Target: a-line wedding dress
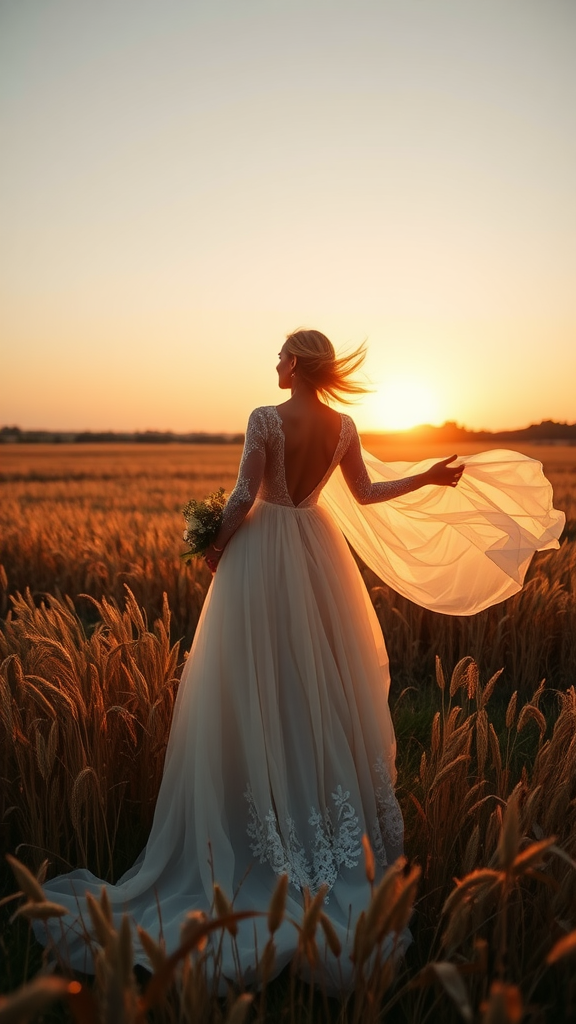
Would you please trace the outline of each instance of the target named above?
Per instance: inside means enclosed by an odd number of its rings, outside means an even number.
[[[323,882],[328,886],[326,909],[344,947],[340,968],[325,949],[324,981],[330,989],[347,984],[351,970],[349,955],[355,922],[369,897],[361,846],[362,833],[367,833],[381,871],[402,852],[403,822],[394,791],[395,740],[388,705],[388,661],[380,626],[345,537],[382,579],[416,602],[444,613],[471,614],[519,590],[533,551],[557,546],[565,517],[552,508],[552,492],[539,463],[512,452],[489,452],[463,459],[466,469],[457,488],[425,487],[407,494],[402,480],[432,463],[384,465],[362,451],[353,420],[342,414],[339,439],[327,472],[307,498],[295,507],[285,484],[283,423],[275,406],[257,408],[250,416],[238,480],[225,511],[225,521],[236,528],[209,589],[179,688],[150,840],[136,864],[107,892],[116,915],[126,913],[157,940],[161,930],[169,951],[177,947],[182,923],[188,910],[210,910],[215,879],[238,909],[265,911],[281,872],[289,874],[288,916],[301,919],[304,887],[314,893]],[[63,958],[79,970],[93,967],[83,935],[89,921],[83,893],[99,895],[103,882],[86,870],[78,870],[45,883],[47,897],[69,908],[70,915],[49,925]],[[265,917],[243,922],[237,940],[240,968],[247,981],[254,977],[255,945],[262,951],[268,937]],[[287,920],[276,935],[278,971],[293,957],[297,934]],[[237,969],[228,939],[223,946],[222,974],[234,978]],[[134,930],[136,963],[150,966]],[[37,936],[46,941],[44,924],[37,924]]]

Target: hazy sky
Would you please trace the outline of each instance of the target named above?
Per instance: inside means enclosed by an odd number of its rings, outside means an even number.
[[[318,327],[341,349],[368,340],[367,374],[377,391],[352,413],[365,430],[452,419],[473,428],[513,428],[546,418],[576,421],[576,2],[569,0],[186,0],[0,0],[0,287],[2,362],[0,422],[24,427],[207,430],[242,430],[250,408],[286,399],[276,388],[275,359],[287,332],[301,325]]]

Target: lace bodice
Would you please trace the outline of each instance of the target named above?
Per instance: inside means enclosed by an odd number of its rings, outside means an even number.
[[[237,482],[227,502],[218,541],[219,546],[224,546],[244,519],[257,497],[264,501],[293,508],[307,508],[316,504],[323,488],[339,464],[347,484],[355,499],[361,504],[385,501],[413,490],[415,477],[375,483],[371,482],[362,457],[360,441],[355,424],[349,415],[341,414],[340,435],[330,465],[316,486],[306,498],[295,506],[287,490],[285,468],[285,438],[281,418],[275,406],[263,406],[254,410],[249,417]]]
[[[260,423],[265,431],[265,464],[258,497],[270,503],[302,508],[316,504],[322,489],[340,460],[349,440],[350,426],[355,427],[349,417],[342,417],[339,439],[330,464],[324,475],[311,493],[296,506],[290,497],[286,484],[285,465],[285,437],[281,418],[275,405],[256,409],[250,419],[248,430],[250,430],[253,415],[259,414]],[[248,431],[245,440],[248,442]]]

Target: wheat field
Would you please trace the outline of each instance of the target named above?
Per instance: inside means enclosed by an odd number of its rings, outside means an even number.
[[[0,1020],[23,1019],[59,1000],[59,1020],[147,1020],[263,1020],[520,1021],[574,1020],[576,1000],[576,449],[559,446],[523,450],[542,461],[568,522],[560,550],[536,556],[521,594],[471,619],[432,615],[401,599],[362,567],[389,648],[393,678],[392,707],[398,738],[399,795],[406,823],[407,866],[398,865],[386,884],[374,888],[356,935],[356,990],[348,1004],[325,1000],[287,978],[265,984],[271,963],[262,964],[264,985],[259,992],[234,992],[224,1004],[203,983],[201,948],[208,930],[229,925],[233,912],[223,894],[215,893],[214,920],[190,923],[180,956],[168,966],[161,950],[149,948],[153,979],[142,994],[129,967],[129,937],[105,926],[106,907],[93,911],[101,926],[101,966],[95,985],[38,975],[42,951],[30,940],[25,919],[47,913],[33,877],[47,858],[52,873],[83,864],[112,881],[131,863],[145,841],[154,806],[180,670],[210,581],[203,563],[181,564],[182,505],[190,498],[233,484],[240,453],[238,446],[59,446],[4,446],[0,451],[0,572],[2,615],[0,638],[0,817],[3,851],[16,855],[16,886],[28,899],[14,923],[7,923],[17,904],[8,901],[1,910],[4,959]],[[410,915],[414,943],[397,968],[375,955],[384,934],[401,928]],[[308,908],[300,955],[314,961],[316,929],[328,927],[317,899]],[[372,444],[373,453],[391,462],[452,454],[427,448],[380,451]],[[15,889],[14,874],[6,865],[2,877],[7,899]],[[281,884],[275,913],[282,915]],[[365,851],[369,887],[370,850]],[[112,992],[119,1001],[111,1017]]]

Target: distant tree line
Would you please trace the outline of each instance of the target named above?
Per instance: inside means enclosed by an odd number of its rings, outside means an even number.
[[[109,431],[89,431],[75,432],[40,430],[28,431],[15,426],[0,427],[0,444],[34,443],[69,444],[127,443],[158,444],[238,444],[244,441],[244,433],[213,433],[203,432],[177,433],[170,431],[119,432]],[[406,431],[362,433],[365,440],[375,436],[381,439],[387,437],[396,442],[400,440],[424,442],[490,441],[520,441],[536,443],[576,443],[576,423],[570,424],[547,420],[522,429],[494,432],[469,430],[450,420],[441,426],[422,425]]]
[[[0,444],[28,443],[73,444],[123,443],[162,444],[234,444],[243,443],[244,433],[220,433],[194,432],[183,434],[170,431],[117,432],[111,431],[101,431],[97,432],[87,431],[76,432],[40,430],[28,431],[15,426],[5,426],[0,429]]]
[[[395,440],[431,442],[484,441],[520,441],[536,443],[576,443],[576,423],[571,424],[546,420],[520,429],[493,432],[489,431],[475,431],[459,426],[455,421],[449,421],[440,426],[423,425],[403,431],[363,435],[365,439],[372,436],[381,438],[385,436]]]

